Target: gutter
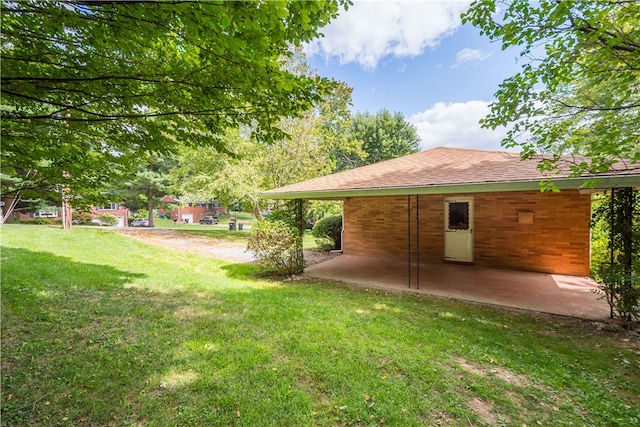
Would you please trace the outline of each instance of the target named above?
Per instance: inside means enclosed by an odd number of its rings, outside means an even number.
[[[421,186],[388,187],[303,191],[279,192],[275,190],[258,194],[263,198],[284,200],[301,199],[313,199],[320,200],[343,199],[350,197],[381,196],[420,195],[476,193],[495,192],[524,191],[540,190],[540,184],[544,179],[530,181],[513,181],[505,182],[452,184]],[[597,189],[631,187],[640,187],[640,175],[626,176],[590,177],[554,179],[549,180],[560,190],[581,189]]]

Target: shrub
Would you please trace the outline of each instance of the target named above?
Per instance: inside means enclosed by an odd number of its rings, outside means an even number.
[[[24,224],[48,225],[49,225],[53,224],[50,218],[32,218],[34,219],[20,220],[19,219],[19,223]]]
[[[312,235],[316,238],[316,242],[320,248],[329,250],[332,249],[340,249],[341,245],[342,221],[342,216],[330,216],[321,219],[316,223],[312,230]]]
[[[618,316],[629,325],[629,322],[636,321],[640,321],[640,271],[627,271],[623,265],[615,263],[602,263],[596,275],[595,273],[595,278],[599,284],[599,292],[609,305],[611,310],[611,317]]]
[[[277,220],[262,220],[253,224],[248,244],[248,249],[254,252],[260,268],[264,273],[271,274],[288,276],[302,271],[304,267],[301,236],[296,228],[285,222]]]
[[[609,304],[611,317],[619,316],[630,327],[633,321],[640,321],[640,192],[631,188],[620,188],[601,195],[594,205],[595,209],[592,218],[592,237],[597,244],[592,245],[592,274],[599,284],[600,292]]]
[[[274,222],[279,221],[293,226],[295,223],[295,214],[290,212],[282,207],[279,209],[275,210],[268,214],[264,219],[268,221]]]
[[[85,212],[73,212],[72,217],[73,222],[79,224],[88,224],[92,222],[92,217],[89,213]]]
[[[117,217],[111,214],[107,213],[101,215],[97,218],[101,221],[101,225],[112,226],[117,225],[118,221]]]

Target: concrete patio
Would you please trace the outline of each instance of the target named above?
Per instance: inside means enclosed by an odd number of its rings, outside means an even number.
[[[411,269],[411,287],[408,286],[409,266],[404,260],[347,255],[342,254],[305,269],[304,276],[339,281],[368,287],[421,294],[425,294],[548,313],[595,320],[605,320],[609,318],[609,305],[594,292],[597,288],[596,282],[587,277],[568,276],[513,270],[482,268],[472,266],[438,263],[425,263],[420,265],[419,276],[419,287],[417,282],[418,274],[415,263]]]

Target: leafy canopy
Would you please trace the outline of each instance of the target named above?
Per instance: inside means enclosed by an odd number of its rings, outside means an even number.
[[[539,164],[542,169],[552,170],[559,167],[559,155],[568,153],[591,157],[590,161],[580,160],[570,167],[574,176],[587,172],[605,171],[621,159],[631,159],[635,164],[626,166],[637,168],[640,157],[640,38],[640,3],[636,1],[595,1],[589,0],[567,1],[545,0],[534,2],[523,0],[500,1],[492,0],[475,0],[462,19],[480,28],[481,33],[501,42],[503,49],[516,46],[521,49],[521,57],[527,59],[520,72],[504,81],[496,93],[490,114],[482,121],[483,127],[511,126],[508,134],[501,144],[508,148],[520,146],[523,150],[523,158],[530,158],[536,153],[552,153],[552,159]]]
[[[418,152],[420,140],[415,126],[405,120],[401,112],[390,113],[387,109],[382,109],[374,115],[368,112],[357,112],[353,118],[350,130],[352,139],[362,141],[362,151],[366,154],[362,156],[357,153],[348,153],[339,157],[337,169],[341,171],[379,162]]]
[[[226,204],[240,202],[244,208],[260,213],[272,201],[259,197],[260,192],[332,173],[341,155],[357,156],[361,153],[359,141],[350,139],[349,127],[351,123],[350,106],[352,89],[342,82],[334,82],[331,91],[297,117],[282,117],[276,126],[289,137],[278,139],[267,144],[252,137],[247,131],[239,129],[228,131],[224,136],[229,153],[221,151],[215,147],[199,147],[182,150],[178,167],[171,172],[175,187],[185,200],[198,201],[217,199]],[[297,50],[294,57],[287,62],[286,67],[296,74],[303,74],[313,78],[317,72],[309,69],[303,51]]]
[[[179,144],[216,146],[223,150],[225,142],[217,137],[230,128],[250,125],[257,138],[266,141],[283,138],[282,130],[274,124],[283,116],[293,116],[310,108],[333,85],[328,79],[295,74],[282,67],[283,59],[291,55],[291,47],[318,37],[318,29],[327,24],[349,0],[253,2],[209,1],[205,2],[33,1],[15,2],[2,0],[2,164],[3,178],[2,194],[18,191],[54,197],[57,184],[69,186],[73,194],[81,194],[85,203],[97,195],[104,182],[144,157],[175,152]]]
[[[139,165],[135,171],[126,180],[119,180],[114,183],[111,192],[115,200],[122,202],[128,208],[133,211],[147,210],[148,218],[150,226],[154,226],[154,221],[153,210],[159,205],[161,197],[170,193],[170,184],[169,173],[177,165],[177,158],[173,156],[159,156],[148,164]]]

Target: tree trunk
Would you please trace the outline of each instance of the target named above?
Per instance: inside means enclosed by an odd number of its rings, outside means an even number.
[[[153,189],[149,186],[147,190],[147,203],[148,215],[149,227],[154,227],[153,216]]]
[[[1,223],[3,224],[12,219],[14,212],[15,207],[19,201],[19,196],[11,194],[5,194],[2,198],[2,219]]]

